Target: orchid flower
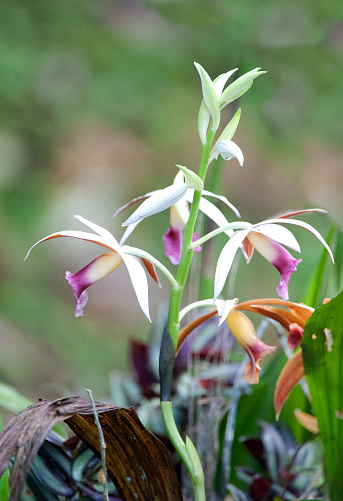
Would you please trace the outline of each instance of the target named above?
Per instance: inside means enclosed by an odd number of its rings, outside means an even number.
[[[296,269],[301,260],[293,257],[283,246],[284,245],[295,251],[300,252],[300,246],[291,231],[280,224],[291,224],[306,229],[316,236],[329,252],[332,261],[334,261],[332,253],[328,245],[316,229],[307,223],[296,219],[286,219],[298,214],[316,211],[319,212],[327,212],[320,209],[309,209],[301,211],[291,212],[261,222],[254,225],[247,223],[233,223],[223,227],[223,231],[233,227],[237,228],[240,226],[242,229],[234,233],[221,252],[217,264],[215,276],[214,291],[214,299],[218,298],[224,286],[236,253],[239,248],[243,248],[247,262],[249,263],[255,249],[277,269],[281,275],[280,283],[276,289],[279,296],[283,299],[288,300],[288,286],[291,275]],[[219,233],[219,229],[193,243],[199,245],[215,234]]]
[[[213,316],[219,315],[219,326],[225,321],[233,335],[249,356],[249,361],[245,366],[244,373],[244,377],[249,384],[256,384],[259,380],[260,362],[264,356],[274,351],[277,348],[266,344],[257,337],[255,329],[249,318],[238,309],[237,299],[227,301],[219,300],[215,302],[216,309],[198,318],[182,329],[179,334],[177,350],[177,355],[186,338],[194,329]],[[180,319],[193,308],[204,306],[213,306],[213,299],[196,302],[190,305],[180,312]]]
[[[54,233],[40,240],[33,245],[28,252],[25,258],[26,259],[33,248],[37,245],[48,240],[60,237],[71,237],[95,243],[111,251],[96,258],[79,271],[73,274],[67,271],[65,277],[72,288],[76,299],[75,312],[76,317],[83,315],[83,308],[87,302],[88,298],[86,289],[95,282],[106,276],[116,269],[124,262],[129,274],[139,304],[143,312],[150,321],[148,298],[148,284],[145,270],[138,260],[136,256],[141,257],[146,269],[153,279],[159,284],[159,281],[155,271],[154,265],[157,265],[166,275],[172,281],[172,277],[161,263],[147,253],[139,249],[127,246],[120,246],[116,239],[109,231],[98,225],[89,221],[81,216],[74,216],[80,221],[93,230],[96,233],[90,233],[79,231],[70,230]]]
[[[188,335],[197,327],[209,319],[215,316],[219,317],[219,326],[224,322],[226,322],[231,332],[247,353],[250,359],[245,367],[244,378],[251,384],[256,384],[259,380],[260,362],[264,356],[274,351],[276,347],[270,346],[261,341],[257,336],[253,325],[249,318],[241,312],[244,311],[257,313],[277,321],[289,331],[290,337],[293,326],[297,325],[299,329],[303,329],[308,318],[312,315],[313,309],[306,305],[273,298],[266,298],[247,301],[240,303],[239,304],[237,298],[230,300],[215,300],[215,309],[213,309],[213,299],[202,300],[191,304],[184,308],[180,313],[180,322],[191,310],[201,307],[211,307],[212,311],[199,317],[189,324],[184,327],[180,332],[178,337],[177,354]]]
[[[189,217],[188,203],[192,203],[194,192],[194,188],[186,188],[181,197],[174,201],[170,208],[170,227],[163,237],[165,249],[165,253],[169,258],[173,264],[178,264],[180,260],[184,229]],[[230,223],[216,206],[202,196],[199,209],[219,226],[224,226]],[[134,222],[129,225],[122,238],[119,244],[123,244],[142,219],[152,214],[148,207],[147,211],[141,212],[142,216],[139,220],[133,219]],[[173,188],[170,192],[181,193],[181,188],[185,186],[185,181],[184,174],[181,170],[176,176],[172,185],[165,190]],[[157,190],[137,198],[120,208],[114,215],[116,216],[131,205],[148,197],[152,198],[156,196],[160,196],[163,190]],[[213,197],[223,202],[234,212],[237,217],[240,217],[238,210],[230,203],[226,197],[220,196],[206,190],[202,190],[203,195]],[[159,202],[164,209],[166,207],[162,197]],[[201,251],[201,246],[195,246],[194,251]],[[226,235],[230,236],[233,234],[233,230],[228,230]],[[198,238],[197,233],[193,233],[193,241]],[[123,224],[127,224],[130,218]]]

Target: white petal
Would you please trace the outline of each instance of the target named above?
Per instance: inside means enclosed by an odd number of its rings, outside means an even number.
[[[96,224],[91,222],[83,217],[78,215],[75,215],[74,217],[97,233],[104,238],[108,240],[111,244],[112,246],[113,244],[116,251],[118,247],[119,249],[119,244],[115,238],[109,231],[102,227]]]
[[[214,300],[216,300],[220,294],[224,286],[231,267],[233,261],[235,256],[238,249],[241,245],[244,239],[248,234],[250,230],[242,230],[235,233],[227,243],[222,250],[218,259],[215,275],[214,286]]]
[[[149,216],[153,215],[162,211],[172,206],[185,195],[187,188],[186,182],[180,186],[176,185],[172,185],[155,193],[141,204],[139,208],[121,225],[123,226],[128,226],[137,222]]]
[[[291,231],[278,224],[263,224],[257,225],[253,227],[252,231],[263,234],[268,237],[276,241],[282,245],[285,245],[291,249],[296,251],[301,252],[300,246],[298,242]]]
[[[136,227],[141,221],[142,220],[140,220],[135,223],[128,226],[123,235],[119,243],[120,248],[123,244],[124,244],[128,237],[129,237]]]
[[[101,236],[90,233],[78,231],[70,230],[65,230],[58,232],[54,233],[47,236],[35,243],[29,250],[25,258],[25,261],[33,248],[39,244],[45,241],[56,238],[61,237],[70,237],[79,239],[87,241],[98,244],[104,247],[117,252],[119,251],[111,245],[108,241],[108,239],[105,239]]]
[[[202,194],[204,195],[213,197],[221,201],[225,204],[234,212],[236,216],[240,218],[241,217],[239,212],[237,208],[232,204],[229,201],[226,197],[219,195],[217,195],[209,191],[205,190],[203,190]]]
[[[147,279],[146,274],[143,267],[136,258],[127,254],[122,253],[122,257],[125,264],[129,273],[132,284],[138,300],[140,306],[143,312],[146,316],[151,323],[151,321],[149,310],[148,283]]]
[[[229,140],[226,140],[219,142],[217,146],[217,150],[222,157],[226,160],[229,160],[235,157],[239,162],[240,165],[243,166],[244,160],[244,158],[242,150],[233,141]]]
[[[234,298],[236,299],[229,300],[223,301],[225,300],[216,299],[215,304],[217,308],[219,318],[219,322],[218,326],[220,326],[226,319],[228,315],[232,309],[237,303],[238,302],[238,298]]]
[[[259,224],[273,223],[290,224],[291,224],[302,227],[306,229],[316,236],[317,239],[324,245],[328,252],[330,256],[333,263],[334,263],[334,258],[331,250],[329,246],[326,242],[325,240],[315,228],[309,224],[300,220],[281,218],[279,219],[273,219],[267,220]]]

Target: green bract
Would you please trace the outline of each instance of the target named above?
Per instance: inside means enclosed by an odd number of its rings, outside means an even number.
[[[180,165],[175,165],[183,172],[187,186],[187,187],[195,190],[202,191],[204,187],[204,186],[203,182],[197,174],[185,167]]]

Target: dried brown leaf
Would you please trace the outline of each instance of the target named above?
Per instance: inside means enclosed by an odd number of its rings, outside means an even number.
[[[157,499],[175,501],[181,500],[181,495],[175,472],[171,466],[167,450],[161,442],[142,425],[135,412],[134,408],[128,409],[101,403],[95,403],[103,429],[105,441],[107,446],[106,455],[108,472],[115,483],[122,498],[129,501]],[[43,400],[27,408],[9,422],[0,435],[0,478],[7,467],[12,456],[15,458],[10,477],[10,501],[20,501],[23,487],[33,459],[51,428],[60,421],[66,421],[79,437],[89,445],[100,458],[100,444],[97,428],[94,422],[93,410],[89,399],[77,397],[69,397],[49,402]]]

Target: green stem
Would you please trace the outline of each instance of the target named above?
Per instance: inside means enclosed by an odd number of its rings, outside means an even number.
[[[236,222],[229,223],[226,225],[218,228],[205,235],[196,241],[195,241],[191,243],[191,247],[194,248],[204,243],[215,236],[229,230],[236,229],[248,229],[252,227],[252,223],[238,221]]]
[[[173,415],[172,404],[170,401],[161,401],[161,409],[162,417],[166,430],[171,441],[175,448],[179,453],[190,475],[193,487],[195,497],[195,501],[206,501],[203,471],[198,457],[194,457],[195,465],[192,461],[186,445],[180,435],[176,426]],[[194,456],[195,450],[192,450],[192,456]]]
[[[195,189],[189,217],[184,229],[183,242],[181,256],[176,278],[177,284],[173,285],[171,292],[169,309],[168,324],[168,333],[164,333],[170,336],[170,341],[164,337],[164,341],[161,346],[160,365],[161,393],[161,410],[164,423],[168,434],[175,448],[179,453],[188,470],[193,486],[194,493],[196,501],[205,501],[205,494],[204,477],[200,460],[197,455],[195,449],[191,451],[191,456],[188,450],[178,431],[174,420],[170,398],[170,389],[172,373],[170,365],[174,363],[175,356],[171,359],[170,349],[172,344],[175,354],[179,331],[179,315],[181,307],[182,296],[190,268],[194,252],[192,245],[192,240],[199,209],[202,191]],[[214,137],[214,132],[210,130],[207,137],[207,143],[203,145],[199,164],[198,175],[203,182],[205,181],[212,142]],[[161,362],[164,366],[166,360],[168,366],[161,367]]]
[[[180,262],[177,273],[176,279],[178,286],[172,288],[169,313],[168,324],[169,333],[172,338],[174,346],[176,347],[179,328],[179,314],[181,307],[182,294],[185,286],[194,253],[194,249],[192,245],[192,240],[199,209],[202,191],[195,190],[193,198],[189,218],[184,230],[182,252]],[[208,165],[208,161],[211,149],[211,146],[215,132],[209,131],[207,143],[203,146],[199,165],[198,174],[202,181],[205,181]]]

